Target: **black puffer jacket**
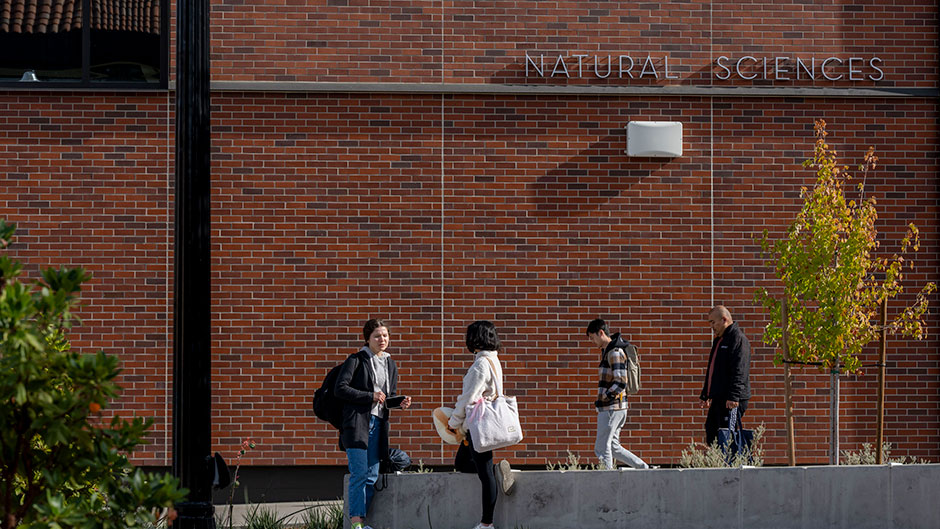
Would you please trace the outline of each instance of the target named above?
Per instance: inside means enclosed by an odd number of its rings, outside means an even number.
[[[374,387],[374,374],[371,364],[372,353],[366,347],[349,356],[343,365],[336,382],[335,395],[345,401],[343,412],[343,423],[340,432],[340,449],[351,448],[368,449],[369,423],[373,401]],[[389,392],[388,397],[397,395],[397,368],[393,359],[388,357],[388,382]],[[384,420],[382,428],[379,450],[380,459],[387,459],[388,449],[388,420]]]
[[[715,401],[733,401],[737,402],[750,399],[751,395],[749,380],[750,350],[749,342],[736,323],[732,323],[725,330],[721,337],[716,337],[712,343],[712,351],[717,341],[721,340],[718,350],[710,361],[714,362],[714,366],[710,391],[707,391],[707,367],[702,391],[700,395],[701,400],[711,399]]]

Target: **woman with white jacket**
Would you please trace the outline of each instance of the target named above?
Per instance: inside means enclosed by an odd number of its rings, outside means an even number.
[[[497,383],[502,387],[502,370],[498,356],[500,342],[494,324],[488,321],[476,321],[467,327],[466,342],[468,350],[474,354],[474,360],[463,379],[463,388],[448,423],[458,439],[462,439],[456,456],[455,467],[461,471],[476,471],[481,482],[482,517],[480,523],[473,529],[489,529],[493,527],[493,515],[498,495],[496,469],[492,463],[493,459],[492,451],[478,452],[474,449],[472,440],[465,424],[466,414],[466,407],[481,398],[492,400],[498,396]],[[511,494],[514,483],[509,463],[504,459],[499,465],[500,482],[504,494]]]

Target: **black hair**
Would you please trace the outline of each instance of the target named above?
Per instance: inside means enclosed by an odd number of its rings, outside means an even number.
[[[368,345],[371,334],[378,328],[384,327],[388,330],[388,327],[383,320],[379,319],[369,319],[365,324],[363,328],[363,333],[365,344]]]
[[[598,318],[591,321],[588,326],[586,332],[587,335],[595,334],[599,331],[604,331],[605,335],[610,336],[610,330],[608,324],[602,319]]]
[[[471,353],[484,350],[489,351],[498,351],[501,345],[495,326],[492,322],[484,320],[480,320],[474,322],[467,327],[466,340],[466,346]]]

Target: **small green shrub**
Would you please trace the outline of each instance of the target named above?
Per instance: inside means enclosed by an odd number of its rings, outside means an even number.
[[[583,470],[600,470],[601,468],[599,464],[595,463],[590,463],[580,464],[580,457],[568,450],[567,453],[568,455],[566,461],[557,463],[547,462],[546,469],[551,471],[556,470],[564,471]]]
[[[77,306],[81,287],[91,276],[81,268],[46,269],[32,283],[21,280],[22,264],[0,253],[0,403],[0,522],[4,527],[21,529],[90,527],[109,529],[148,527],[157,524],[162,512],[168,522],[177,516],[171,506],[189,494],[174,476],[164,473],[146,473],[129,462],[128,455],[144,442],[153,420],[134,416],[130,412],[110,414],[110,421],[103,410],[118,397],[121,389],[116,380],[120,372],[118,357],[102,353],[82,353],[72,350],[67,334],[78,319],[72,312]],[[0,218],[0,251],[11,245],[16,228]]]
[[[419,460],[417,467],[411,472],[420,474],[431,473],[433,472],[433,468],[429,467],[424,467],[423,460]]]
[[[301,514],[301,521],[300,529],[341,529],[343,526],[343,505],[340,503],[335,503],[324,507],[310,507]]]
[[[764,450],[762,446],[762,440],[766,427],[762,424],[754,430],[754,438],[750,448],[741,451],[732,458],[729,463],[725,454],[715,441],[710,446],[706,446],[702,443],[691,442],[689,446],[683,451],[680,457],[679,466],[685,468],[739,468],[746,465],[758,467],[763,466]]]
[[[858,452],[846,451],[841,451],[843,465],[876,465],[877,455],[871,443],[863,443],[861,448]],[[888,463],[909,464],[930,464],[927,460],[910,457],[890,458],[891,443],[886,442],[882,445],[883,449],[883,460]]]
[[[262,504],[252,504],[247,509],[244,522],[246,529],[284,529],[286,526],[283,519],[279,519],[275,510]]]

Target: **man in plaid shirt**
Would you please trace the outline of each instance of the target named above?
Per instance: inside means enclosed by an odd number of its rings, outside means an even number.
[[[611,335],[607,323],[602,319],[595,319],[588,325],[586,334],[593,344],[600,348],[602,354],[599,368],[598,397],[595,404],[598,414],[595,453],[604,467],[608,469],[615,468],[614,458],[636,469],[650,468],[645,461],[621,446],[619,439],[620,432],[626,421],[627,408],[626,381],[626,348],[634,347],[618,333]]]

